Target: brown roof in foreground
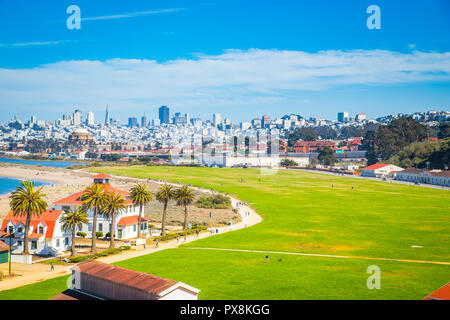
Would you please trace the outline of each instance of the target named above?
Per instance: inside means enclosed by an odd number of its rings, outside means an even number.
[[[450,282],[448,283],[426,297],[425,296],[424,300],[450,300]]]
[[[100,262],[92,260],[87,260],[77,265],[77,266],[82,274],[86,274],[93,277],[109,281],[145,291],[146,291],[156,296],[160,293],[178,283],[177,281],[166,279],[149,274],[127,269],[121,267]]]

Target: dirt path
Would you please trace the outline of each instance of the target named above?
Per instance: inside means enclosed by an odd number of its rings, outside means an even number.
[[[450,267],[450,262],[433,261],[415,260],[406,259],[384,258],[371,257],[353,256],[332,255],[326,254],[298,253],[300,252],[281,252],[271,251],[251,250],[239,249],[217,248],[196,247],[194,248],[185,248],[191,250],[212,250],[223,251],[246,252],[270,254],[275,254],[296,255],[303,256],[320,257],[333,258],[354,259],[371,260],[403,262],[410,263],[430,264],[449,265]]]

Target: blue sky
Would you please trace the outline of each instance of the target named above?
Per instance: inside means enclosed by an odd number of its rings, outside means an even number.
[[[105,106],[109,104],[112,116],[124,120],[129,116],[140,116],[145,112],[149,118],[156,117],[159,105],[169,105],[173,111],[189,112],[193,116],[210,117],[213,112],[220,112],[235,121],[244,121],[265,113],[274,117],[289,113],[335,119],[337,111],[364,112],[371,117],[400,112],[411,112],[432,109],[448,110],[450,98],[450,4],[447,0],[393,1],[360,0],[350,1],[239,0],[153,1],[48,0],[34,1],[0,0],[0,121],[8,120],[15,114],[26,120],[33,114],[52,120],[78,107],[85,111],[95,111],[97,120],[102,119]],[[68,30],[66,26],[66,7],[76,3],[81,9],[81,30]],[[381,9],[381,30],[369,30],[366,26],[366,7],[376,3]]]

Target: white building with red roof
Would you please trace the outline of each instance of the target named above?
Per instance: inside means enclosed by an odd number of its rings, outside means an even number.
[[[380,178],[385,177],[391,175],[395,175],[394,173],[404,170],[403,168],[394,165],[381,163],[377,163],[369,166],[362,169],[361,174],[361,176],[366,177],[375,177]]]
[[[35,216],[31,217],[29,235],[29,251],[31,254],[46,255],[55,255],[64,251],[70,250],[72,238],[71,232],[64,232],[60,220],[63,212],[60,210],[47,210],[39,217]],[[25,232],[26,216],[14,216],[11,210],[3,221],[0,231],[0,239],[13,248],[12,253],[17,254],[22,253],[24,248],[24,238]]]
[[[122,195],[125,199],[126,209],[121,212],[116,216],[115,223],[115,238],[120,239],[127,239],[136,238],[138,234],[138,230],[139,206],[134,205],[131,199],[129,199],[130,194],[125,191],[117,189],[110,184],[111,176],[102,173],[97,175],[93,176],[94,183],[102,184],[106,192],[117,193]],[[73,210],[77,207],[82,206],[81,196],[85,190],[82,190],[57,201],[52,204],[53,209],[65,211]],[[111,218],[99,214],[97,218],[97,232],[101,232],[105,235],[111,232]],[[89,224],[77,230],[77,232],[84,232],[88,237],[92,237],[92,227],[94,211],[92,210],[87,210]],[[141,217],[141,234],[144,236],[148,235],[148,219]],[[144,217],[144,211],[142,215]]]

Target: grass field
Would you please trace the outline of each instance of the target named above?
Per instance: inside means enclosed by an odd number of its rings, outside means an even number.
[[[182,281],[201,289],[200,299],[419,299],[450,281],[450,266],[401,262],[271,254],[267,264],[262,253],[202,250],[198,247],[306,253],[450,262],[450,195],[449,191],[313,173],[281,170],[275,175],[260,175],[260,171],[255,169],[230,169],[159,167],[134,167],[96,168],[97,171],[143,178],[164,179],[175,182],[179,181],[214,189],[232,194],[249,204],[263,217],[264,221],[252,227],[196,241],[176,249],[169,250],[117,263],[122,266]],[[381,290],[370,290],[366,288],[367,267],[373,263],[381,268]],[[22,289],[10,292],[0,292],[0,299],[9,298]],[[416,249],[410,246],[423,246]]]

